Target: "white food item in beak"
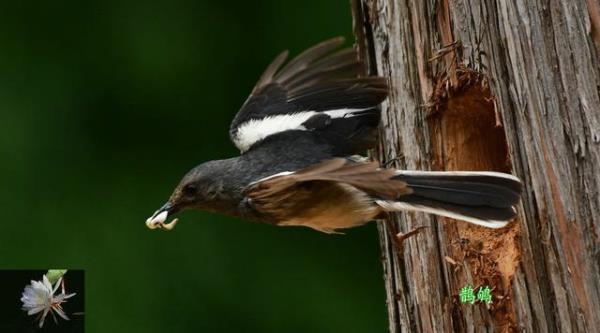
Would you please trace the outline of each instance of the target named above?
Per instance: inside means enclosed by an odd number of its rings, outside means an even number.
[[[145,223],[146,225],[149,229],[153,229],[158,228],[158,224],[154,224],[151,219],[150,217],[149,219],[147,219]]]
[[[150,222],[155,223],[153,224],[164,223],[165,222],[168,216],[168,212],[166,211],[164,211],[155,216],[150,218]]]
[[[171,223],[163,224],[162,227],[163,228],[168,231],[172,230],[176,225],[178,221],[177,217],[170,222]]]
[[[178,220],[177,218],[175,219],[171,222],[166,224],[164,223],[166,220],[168,216],[168,211],[164,211],[156,215],[154,215],[146,220],[146,226],[150,229],[154,229],[159,228],[164,229],[168,231],[172,230],[175,226],[177,224]]]

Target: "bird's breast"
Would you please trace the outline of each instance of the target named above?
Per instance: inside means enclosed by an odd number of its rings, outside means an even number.
[[[369,195],[351,185],[327,182],[316,182],[307,187],[306,191],[297,191],[287,199],[287,214],[282,215],[277,225],[284,226],[303,226],[327,233],[334,233],[339,229],[349,228],[361,225],[371,220],[381,211]]]

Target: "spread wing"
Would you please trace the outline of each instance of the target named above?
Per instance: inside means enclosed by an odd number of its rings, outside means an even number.
[[[334,158],[295,172],[285,172],[261,179],[249,185],[244,191],[245,196],[251,200],[252,207],[263,214],[274,216],[279,220],[288,220],[300,210],[304,210],[323,202],[323,198],[332,198],[331,193],[336,191],[330,187],[339,184],[347,184],[371,196],[380,198],[395,199],[402,195],[408,194],[412,192],[405,182],[394,179],[395,171],[388,169],[380,169],[377,162],[351,162],[342,158]]]
[[[375,128],[379,120],[379,112],[375,107],[386,98],[388,89],[384,79],[379,77],[359,77],[362,66],[354,49],[348,48],[336,51],[344,41],[340,36],[323,42],[308,49],[282,67],[288,55],[287,51],[280,54],[267,68],[256,84],[250,95],[233,120],[230,127],[230,136],[235,145],[244,153],[258,143],[268,137],[285,131],[304,130],[323,131],[341,139],[352,140],[362,134],[365,127]]]

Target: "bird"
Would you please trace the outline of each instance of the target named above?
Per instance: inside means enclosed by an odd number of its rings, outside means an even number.
[[[326,233],[335,233],[385,217],[390,212],[404,211],[428,213],[490,228],[502,228],[515,218],[522,190],[520,179],[510,174],[487,171],[425,171],[388,168],[362,156],[370,149],[375,147],[381,114],[380,104],[387,98],[389,91],[386,77],[362,75],[365,67],[353,47],[342,47],[345,38],[336,37],[314,45],[286,63],[288,51],[282,52],[268,65],[230,125],[229,135],[241,154],[231,158],[204,162],[188,171],[176,186],[166,203],[146,220],[146,226],[151,229],[171,230],[178,221],[177,217],[167,224],[168,219],[182,210],[202,210],[278,226],[302,226]]]

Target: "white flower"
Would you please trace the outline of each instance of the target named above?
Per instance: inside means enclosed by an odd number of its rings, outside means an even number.
[[[56,323],[56,318],[55,313],[66,320],[70,320],[69,319],[62,309],[62,304],[69,298],[75,295],[75,293],[69,294],[65,294],[64,285],[60,294],[54,295],[62,281],[62,277],[58,279],[54,287],[54,289],[45,274],[43,277],[43,281],[31,281],[31,284],[26,286],[22,294],[21,300],[23,303],[22,309],[27,312],[28,315],[33,315],[38,314],[39,326],[41,328],[49,311],[52,315]]]

